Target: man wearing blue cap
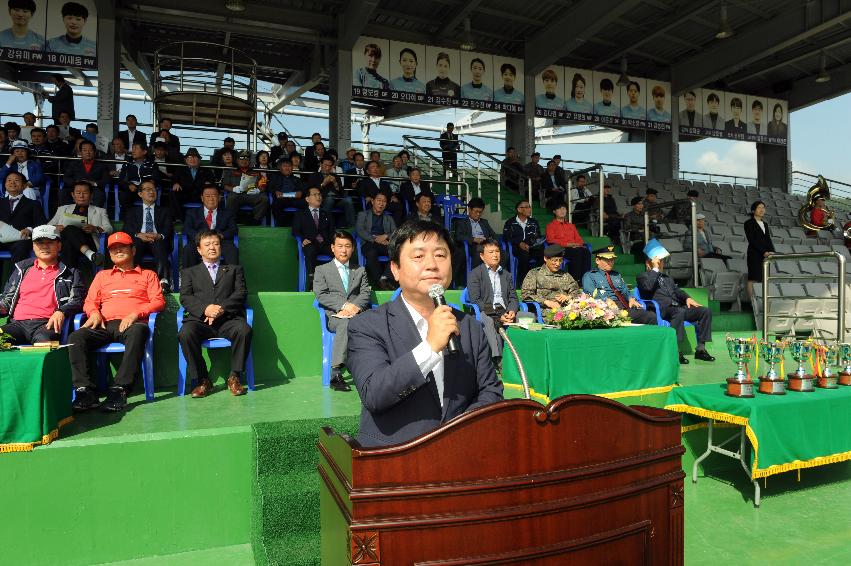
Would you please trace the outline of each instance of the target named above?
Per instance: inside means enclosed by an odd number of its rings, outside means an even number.
[[[664,258],[671,254],[655,240],[651,240],[645,248],[647,271],[638,275],[636,281],[642,299],[651,299],[657,302],[662,318],[668,321],[676,331],[678,343],[682,343],[684,336],[684,321],[696,322],[697,345],[694,356],[696,360],[715,361],[714,357],[705,350],[705,342],[711,341],[711,311],[695,301],[677,285],[671,277],[664,273]],[[679,360],[681,364],[688,364],[689,362],[680,351]]]
[[[597,267],[585,273],[582,279],[583,291],[599,299],[611,299],[622,309],[627,311],[631,321],[638,324],[657,325],[656,314],[646,310],[641,303],[631,296],[626,283],[620,273],[614,270],[616,256],[613,245],[593,251]]]

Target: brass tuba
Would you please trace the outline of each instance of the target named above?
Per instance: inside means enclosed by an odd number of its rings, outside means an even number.
[[[824,177],[819,175],[816,184],[811,187],[808,191],[805,205],[800,208],[798,214],[798,219],[800,224],[804,229],[817,232],[821,230],[833,230],[835,226],[834,218],[835,214],[833,210],[828,208],[825,211],[825,225],[819,225],[811,223],[811,212],[816,206],[816,202],[818,198],[823,198],[827,201],[830,200],[830,190]]]

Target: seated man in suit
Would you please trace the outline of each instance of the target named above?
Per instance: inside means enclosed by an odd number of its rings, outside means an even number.
[[[399,198],[402,204],[408,211],[413,212],[415,208],[415,202],[416,198],[420,193],[424,192],[432,194],[432,192],[429,184],[421,180],[421,170],[416,167],[412,167],[409,173],[409,180],[402,182],[399,191]]]
[[[269,209],[269,203],[266,191],[266,179],[262,177],[260,173],[250,168],[250,152],[243,150],[238,154],[237,168],[225,171],[222,178],[222,186],[228,195],[227,208],[236,216],[240,211],[240,207],[244,205],[252,207],[252,217],[255,225],[261,224]]]
[[[476,246],[482,263],[471,271],[467,286],[470,301],[479,307],[482,315],[481,320],[496,366],[501,367],[503,341],[497,331],[503,324],[514,322],[519,307],[519,303],[511,273],[501,267],[501,248],[498,241],[491,237]]]
[[[132,114],[128,114],[126,117],[125,122],[127,129],[119,132],[118,137],[120,137],[124,144],[125,148],[131,148],[133,144],[141,142],[146,143],[146,135],[137,129],[137,120],[136,116]]]
[[[488,345],[481,325],[471,316],[445,305],[436,307],[428,291],[433,284],[448,286],[452,277],[450,237],[446,229],[433,223],[416,221],[403,224],[393,235],[390,245],[391,269],[402,290],[398,298],[375,309],[364,312],[349,322],[348,364],[362,403],[358,441],[365,447],[402,443],[440,427],[443,423],[465,412],[503,399],[503,386],[495,374]],[[451,338],[458,350],[453,354],[446,350]]]
[[[201,197],[202,207],[188,210],[185,217],[183,231],[188,243],[183,249],[181,264],[183,268],[190,267],[199,263],[201,259],[196,247],[191,244],[199,232],[206,229],[215,230],[222,236],[222,255],[227,263],[233,265],[238,264],[238,251],[234,243],[234,239],[237,235],[237,227],[235,218],[231,212],[225,208],[219,206],[221,195],[215,184],[207,183],[202,190]]]
[[[439,210],[433,207],[433,195],[425,192],[420,192],[415,199],[415,206],[410,215],[407,216],[406,221],[415,220],[429,221],[441,224],[443,223]]]
[[[467,205],[467,218],[453,218],[451,227],[453,240],[457,245],[453,259],[455,270],[455,282],[462,285],[466,277],[466,254],[462,242],[467,242],[471,256],[471,267],[474,268],[481,263],[480,255],[476,252],[476,247],[489,238],[496,239],[497,235],[490,226],[488,221],[481,217],[485,207],[484,201],[480,198],[472,198]]]
[[[27,179],[19,171],[9,171],[6,177],[4,185],[7,197],[0,199],[0,222],[7,224],[19,232],[20,240],[7,243],[0,243],[0,251],[9,251],[14,264],[28,257],[32,248],[30,237],[34,227],[45,224],[43,209],[40,203],[30,199],[23,195]]]
[[[149,314],[162,311],[165,305],[161,287],[155,272],[134,265],[133,241],[129,234],[117,232],[109,237],[107,245],[114,268],[99,271],[91,284],[83,306],[87,319],[80,329],[70,334],[68,352],[76,395],[72,406],[75,411],[85,411],[100,405],[89,363],[90,352],[113,342],[121,342],[126,348],[102,409],[115,412],[124,410],[142,361],[149,331],[147,320]]]
[[[530,270],[522,281],[521,292],[523,301],[534,301],[547,308],[556,309],[564,305],[570,300],[581,293],[581,289],[571,275],[562,269],[564,250],[560,245],[550,245],[544,251],[544,265]]]
[[[398,224],[403,217],[403,206],[399,199],[399,195],[395,194],[389,182],[381,178],[382,172],[381,165],[376,161],[371,161],[366,164],[367,178],[363,179],[358,182],[358,190],[368,205],[377,193],[383,193],[387,199],[387,204],[385,208],[388,214],[392,215],[394,220]]]
[[[658,303],[661,317],[670,322],[671,326],[676,330],[678,343],[682,343],[685,336],[684,321],[697,322],[697,345],[693,358],[706,361],[712,361],[716,359],[705,350],[705,342],[711,341],[711,327],[712,315],[710,309],[702,306],[686,294],[671,277],[664,273],[664,257],[647,257],[646,262],[647,271],[638,275],[635,280],[640,294],[643,299],[652,299]],[[680,364],[689,364],[688,359],[680,352],[679,358]]]
[[[344,190],[344,186],[339,177],[334,174],[334,160],[330,157],[324,155],[319,162],[319,170],[310,175],[307,181],[307,187],[318,187],[323,195],[322,209],[330,214],[337,203],[342,207],[344,214],[344,222],[346,226],[352,226],[355,219],[354,206],[350,196],[345,195]]]
[[[185,216],[185,204],[196,203],[200,200],[201,191],[206,184],[214,181],[213,177],[209,170],[200,167],[201,157],[197,149],[192,147],[187,150],[184,160],[187,167],[176,167],[170,194],[168,196],[168,204],[170,213],[175,220],[182,220]]]
[[[655,313],[645,309],[643,305],[630,294],[628,287],[621,274],[613,270],[617,256],[612,245],[594,251],[596,267],[585,273],[582,278],[582,286],[584,292],[599,299],[614,301],[620,309],[626,310],[632,323],[651,325],[656,325],[657,321]]]
[[[503,229],[503,240],[507,245],[511,246],[511,250],[517,262],[516,270],[517,281],[523,281],[533,262],[540,266],[543,260],[543,245],[544,237],[537,219],[531,217],[532,210],[531,203],[525,199],[517,202],[515,208],[517,215],[506,220]]]
[[[156,204],[157,195],[155,182],[149,178],[141,182],[138,193],[142,201],[142,207],[131,207],[126,216],[126,220],[123,230],[134,237],[135,259],[136,264],[141,265],[141,258],[146,255],[153,255],[156,266],[156,271],[164,292],[169,292],[171,288],[171,277],[170,260],[173,243],[174,220],[166,209]]]
[[[273,195],[274,199],[271,206],[272,213],[276,226],[280,227],[286,225],[285,209],[290,208],[301,209],[305,207],[305,185],[299,176],[294,174],[292,162],[289,157],[281,157],[277,164],[279,172],[270,174],[267,189],[269,193]]]
[[[203,398],[214,390],[201,351],[201,342],[216,337],[221,337],[231,341],[231,371],[226,381],[228,389],[234,396],[243,395],[246,391],[240,380],[244,372],[252,338],[252,328],[246,323],[245,302],[247,293],[242,266],[222,262],[222,236],[214,230],[203,230],[195,236],[195,245],[203,263],[181,270],[180,302],[185,309],[183,325],[178,335],[179,342],[187,362],[187,379],[195,379],[197,384],[190,394],[195,398]]]
[[[0,170],[0,183],[4,182],[6,177],[10,171],[16,171],[22,174],[26,178],[24,195],[33,200],[38,200],[41,196],[41,190],[46,185],[47,179],[44,173],[43,166],[39,161],[31,159],[31,152],[27,142],[21,140],[17,140],[11,144],[10,151],[10,155],[5,165]]]
[[[330,386],[339,392],[352,390],[342,377],[342,369],[346,361],[348,338],[348,325],[351,318],[369,309],[371,304],[371,289],[363,266],[350,266],[350,260],[354,251],[355,244],[352,235],[344,230],[334,231],[331,249],[335,259],[316,268],[314,278],[313,289],[320,306],[326,311],[328,330],[335,333],[332,349],[332,356],[331,360],[332,370]]]
[[[93,266],[102,266],[104,261],[103,253],[99,250],[100,241],[99,236],[102,233],[110,234],[113,230],[107,212],[104,208],[91,205],[92,187],[87,181],[81,180],[76,182],[71,194],[75,204],[59,206],[56,212],[47,224],[54,225],[61,237],[63,262],[70,267],[79,268],[84,257]],[[78,220],[79,224],[68,224]]]
[[[387,196],[382,192],[378,192],[372,200],[371,208],[358,214],[356,225],[357,236],[362,240],[362,252],[364,257],[358,259],[365,265],[371,284],[379,289],[388,290],[394,288],[388,279],[387,268],[382,266],[378,260],[378,256],[388,254],[388,248],[390,237],[396,229],[395,222],[391,216],[384,213],[387,203]]]
[[[43,225],[34,228],[32,236],[32,248],[36,257],[18,262],[14,267],[0,299],[0,316],[8,316],[8,321],[0,329],[12,338],[14,344],[27,344],[59,340],[63,323],[81,309],[85,287],[78,270],[67,267],[59,261],[61,243],[54,226]]]
[[[558,174],[556,162],[552,160],[547,162],[546,169],[541,178],[541,191],[544,201],[542,202],[565,202],[566,187],[562,183],[561,176]]]
[[[121,210],[121,218],[126,222],[128,212],[139,199],[139,191],[143,182],[147,180],[153,181],[155,188],[161,179],[160,171],[148,156],[148,148],[143,142],[132,145],[132,160],[123,167],[119,181],[118,197]]]
[[[293,217],[292,233],[294,237],[302,238],[302,248],[305,260],[305,266],[309,277],[311,277],[316,267],[317,256],[321,254],[332,255],[331,246],[334,235],[334,222],[330,214],[320,208],[322,203],[322,195],[319,189],[315,187],[310,187],[305,195],[306,208],[298,210]]]
[[[97,148],[94,143],[84,139],[79,145],[81,161],[74,160],[64,165],[64,188],[60,194],[60,205],[72,204],[71,190],[79,180],[85,180],[89,182],[92,188],[92,203],[99,207],[104,207],[107,189],[111,180],[111,165],[95,161]]]

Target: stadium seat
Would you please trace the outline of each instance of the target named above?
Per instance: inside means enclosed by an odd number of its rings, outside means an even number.
[[[182,347],[178,346],[178,395],[182,397],[185,393],[187,367],[187,363],[183,353]],[[248,388],[251,391],[255,390],[254,377],[253,350],[253,341],[246,360],[245,372]],[[202,342],[201,348],[213,349],[226,348],[231,347],[231,342],[226,339],[217,337]],[[177,324],[177,332],[179,333],[182,327],[185,308],[181,307],[177,312],[176,316]],[[252,308],[246,308],[246,321],[249,326],[253,328],[253,317],[254,313]],[[191,385],[195,385],[195,379],[193,379]]]
[[[154,357],[153,342],[157,313],[151,313],[148,317],[149,333],[145,345],[141,368],[141,373],[146,400],[151,402],[154,398],[154,372],[153,361]],[[123,343],[114,342],[95,350],[98,375],[101,387],[105,388],[107,381],[107,354],[122,353],[126,350]],[[74,331],[79,330],[87,317],[83,312],[74,317]]]
[[[477,320],[481,321],[481,313],[479,308],[477,304],[471,302],[469,298],[469,293],[466,287],[461,290],[460,300],[463,307],[468,308],[473,311],[476,319]]]
[[[322,387],[330,387],[331,374],[332,370],[331,361],[332,350],[335,333],[328,330],[327,317],[324,309],[319,304],[318,299],[314,299],[313,306],[319,313],[321,329],[322,351]]]

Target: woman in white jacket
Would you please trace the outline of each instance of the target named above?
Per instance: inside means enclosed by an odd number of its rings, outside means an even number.
[[[71,194],[75,204],[59,206],[49,224],[54,225],[60,233],[62,245],[62,260],[69,267],[79,268],[83,257],[96,266],[103,266],[104,257],[99,251],[100,242],[98,237],[103,233],[110,234],[113,230],[106,209],[90,204],[92,195],[92,187],[87,180],[76,181]]]

